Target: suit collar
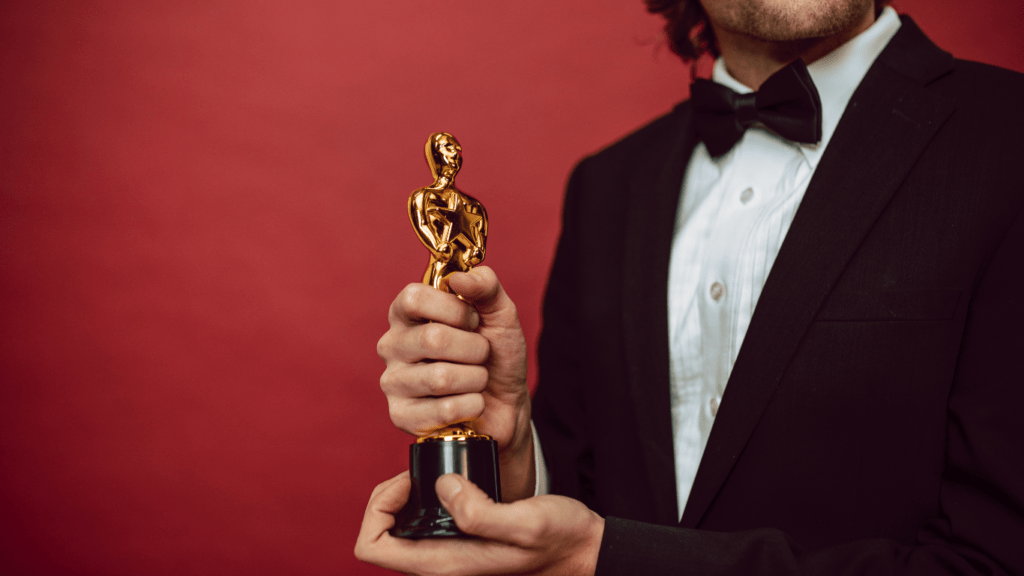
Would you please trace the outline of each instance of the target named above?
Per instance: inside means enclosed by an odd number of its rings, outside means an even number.
[[[823,57],[808,65],[808,71],[817,88],[822,104],[822,137],[820,143],[799,146],[812,167],[817,167],[853,94],[874,62],[901,27],[901,23],[893,8],[886,6],[870,28]]]
[[[906,78],[922,86],[926,85],[951,72],[954,67],[954,61],[951,55],[934,44],[923,32],[909,16],[903,15],[901,19],[901,29],[879,57],[879,62]]]
[[[816,171],[764,287],[724,395],[681,522],[682,526],[697,527],[729,474],[770,401],[815,314],[869,230],[932,137],[952,111],[954,105],[931,92],[924,85],[953,69],[951,56],[935,47],[908,17],[903,19],[903,26],[869,70],[853,96]],[[667,343],[657,348],[659,358],[647,357],[647,361],[659,364],[660,387],[667,387]],[[665,309],[663,293],[667,278],[654,278],[646,297],[658,297],[661,308]],[[672,442],[670,427],[658,437],[659,447],[647,451],[659,456],[666,450],[671,457]],[[650,222],[664,228],[670,240],[673,222]],[[663,342],[667,338],[662,329],[664,316],[656,325]],[[647,232],[646,240],[667,235],[663,232]],[[653,306],[649,304],[645,314],[654,314]],[[640,367],[652,376],[656,369]],[[683,175],[679,170],[676,190]],[[663,424],[650,429],[659,432]],[[665,468],[659,461],[654,468]]]

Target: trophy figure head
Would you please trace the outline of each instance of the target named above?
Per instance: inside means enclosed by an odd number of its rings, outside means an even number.
[[[437,180],[441,178],[452,181],[461,167],[462,160],[461,147],[455,137],[448,133],[433,133],[428,139],[425,148],[425,154],[433,176]]]

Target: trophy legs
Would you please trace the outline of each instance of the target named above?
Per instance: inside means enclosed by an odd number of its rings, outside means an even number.
[[[434,488],[436,479],[447,473],[461,474],[478,486],[496,502],[500,502],[500,479],[498,471],[496,442],[487,437],[469,436],[454,439],[448,438],[430,438],[410,445],[410,467],[412,482],[409,502],[400,514],[396,526],[390,531],[393,536],[412,539],[465,536],[457,527],[453,519],[440,503]]]

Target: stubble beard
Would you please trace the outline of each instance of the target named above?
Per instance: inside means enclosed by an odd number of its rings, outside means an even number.
[[[723,29],[767,42],[790,42],[827,37],[842,33],[858,25],[867,11],[874,9],[874,0],[805,0],[801,1],[781,0],[734,0],[719,14],[709,14]]]

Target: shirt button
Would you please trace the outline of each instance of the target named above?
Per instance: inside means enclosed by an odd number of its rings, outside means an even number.
[[[725,292],[725,287],[722,283],[716,282],[711,285],[710,290],[710,295],[713,300],[718,301],[724,296]]]
[[[744,204],[748,203],[752,198],[754,194],[753,189],[749,187],[742,191],[740,197],[740,201]]]
[[[719,407],[719,402],[717,397],[712,397],[709,403],[710,410],[711,416],[716,418]]]

